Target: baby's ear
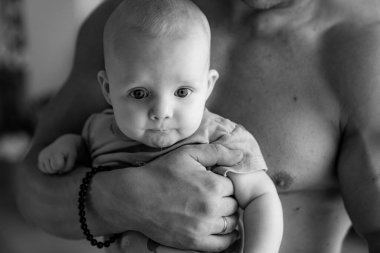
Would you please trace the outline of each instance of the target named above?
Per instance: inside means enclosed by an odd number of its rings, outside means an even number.
[[[110,104],[112,107],[112,102],[110,98],[110,91],[109,82],[107,76],[107,74],[105,70],[101,70],[100,72],[99,70],[97,77],[99,84],[100,84],[103,95],[108,104]]]
[[[219,73],[215,70],[214,69],[210,69],[208,75],[208,91],[207,98],[209,97],[215,85],[215,84],[219,77]]]

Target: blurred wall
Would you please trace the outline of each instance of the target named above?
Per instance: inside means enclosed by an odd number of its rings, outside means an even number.
[[[56,91],[67,77],[70,70],[74,52],[75,39],[80,25],[87,16],[102,0],[28,0],[24,1],[25,25],[27,37],[27,83],[26,88],[27,96],[33,99]]]
[[[25,128],[24,105],[25,71],[25,35],[23,15],[23,0],[0,0],[0,137],[6,133],[17,131]]]

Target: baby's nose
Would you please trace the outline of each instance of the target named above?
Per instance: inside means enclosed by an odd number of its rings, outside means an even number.
[[[160,102],[162,103],[158,103],[150,110],[149,114],[149,118],[152,120],[162,120],[171,118],[173,115],[173,111],[168,103],[166,103]]]

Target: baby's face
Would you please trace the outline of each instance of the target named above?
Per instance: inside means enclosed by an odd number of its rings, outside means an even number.
[[[216,70],[209,70],[208,58],[209,54],[207,44],[196,38],[175,39],[159,38],[150,38],[142,36],[136,36],[133,42],[131,39],[120,44],[108,61],[106,78],[109,85],[109,90],[103,88],[104,93],[113,107],[117,125],[126,136],[152,147],[167,147],[193,134],[200,125],[206,101],[218,76]]]

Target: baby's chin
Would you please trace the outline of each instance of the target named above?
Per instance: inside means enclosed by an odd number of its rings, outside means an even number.
[[[163,142],[159,141],[161,142],[151,142],[148,146],[155,148],[162,148],[160,149],[166,148],[171,146],[176,142],[167,142],[161,141]]]
[[[144,144],[150,147],[157,148],[166,148],[171,146],[177,142],[178,141],[180,141],[176,138],[175,138],[167,136],[160,136],[162,137],[150,138],[150,139],[145,141]]]
[[[196,130],[190,129],[186,129],[181,131],[177,129],[173,129],[175,130],[163,131],[165,132],[155,131],[150,131],[146,132],[140,141],[141,142],[146,145],[150,147],[157,148],[161,148],[161,149],[169,147],[182,140],[187,138],[192,135],[195,131]]]

